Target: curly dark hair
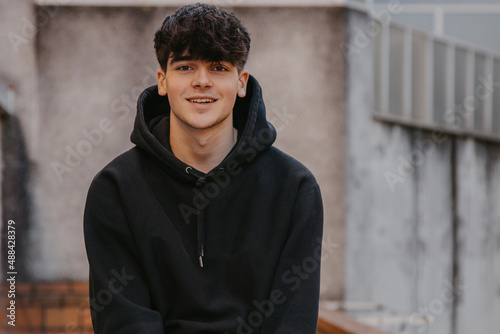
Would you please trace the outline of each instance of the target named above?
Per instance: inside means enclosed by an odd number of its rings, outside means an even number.
[[[246,28],[242,23],[233,13],[229,13],[225,10],[212,5],[196,3],[198,4],[184,6],[180,8],[172,15],[167,16],[159,29],[155,33],[154,45],[158,62],[165,72],[169,57],[178,58],[186,54],[195,59],[213,62],[228,61],[241,72],[247,62],[251,38]]]

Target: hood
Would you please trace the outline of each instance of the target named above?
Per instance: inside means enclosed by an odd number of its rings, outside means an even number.
[[[132,143],[156,158],[163,168],[169,173],[188,182],[197,182],[200,178],[207,179],[211,177],[219,171],[227,168],[228,164],[242,166],[253,161],[258,155],[270,147],[276,139],[276,130],[267,120],[265,107],[260,86],[255,78],[250,75],[247,87],[247,95],[243,98],[237,97],[233,112],[234,127],[238,130],[238,141],[223,161],[211,171],[206,174],[199,172],[176,158],[172,153],[168,145],[164,145],[153,133],[153,128],[160,122],[170,118],[170,108],[168,96],[160,96],[156,85],[149,87],[142,92],[137,103],[137,113],[131,138]],[[168,133],[164,133],[164,142],[168,140]]]
[[[207,183],[213,181],[217,174],[234,171],[252,162],[273,144],[276,138],[275,128],[266,119],[265,106],[262,97],[261,89],[256,79],[250,76],[247,88],[247,95],[243,98],[237,97],[233,112],[234,127],[238,130],[238,138],[236,144],[220,164],[207,173],[203,173],[186,164],[175,157],[170,149],[169,138],[169,126],[170,108],[168,96],[160,96],[156,85],[147,88],[138,98],[137,114],[131,138],[132,143],[156,159],[163,170],[175,178],[186,182],[202,191]],[[203,267],[205,237],[205,206],[196,210],[197,222],[198,251],[200,267]]]

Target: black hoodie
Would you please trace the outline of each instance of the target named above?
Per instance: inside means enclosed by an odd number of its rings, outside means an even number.
[[[312,334],[316,331],[319,288],[322,223],[322,202],[319,188],[312,174],[300,163],[272,146],[276,136],[274,128],[266,119],[260,86],[254,78],[250,76],[246,98],[237,98],[234,110],[234,125],[238,130],[238,141],[224,160],[207,175],[183,163],[172,154],[169,143],[169,98],[158,95],[156,86],[149,87],[139,97],[137,115],[131,139],[136,146],[115,159],[96,175],[90,187],[85,208],[84,223],[85,242],[90,268],[90,300],[94,331],[99,334],[228,333],[301,333]]]

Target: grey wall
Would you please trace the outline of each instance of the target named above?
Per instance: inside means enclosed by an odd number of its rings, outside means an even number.
[[[13,2],[6,0],[0,0],[0,30],[1,34],[0,45],[0,77],[7,83],[14,85],[17,95],[25,97],[16,101],[16,113],[25,127],[25,136],[29,145],[30,153],[34,154],[36,143],[36,133],[34,129],[36,124],[38,105],[37,80],[36,53],[35,47],[36,37],[36,29],[37,19],[32,4],[32,0],[21,0]]]
[[[35,216],[30,232],[30,271],[35,280],[86,280],[88,274],[82,234],[82,216],[86,192],[94,174],[115,156],[131,147],[129,137],[135,114],[135,100],[143,88],[155,82],[156,61],[152,41],[155,30],[172,8],[40,7],[39,12],[50,12],[50,19],[40,25],[36,46],[39,90],[40,114],[36,123],[37,135],[37,151],[34,157],[34,194]],[[343,56],[337,47],[344,35],[344,16],[342,10],[319,8],[237,8],[235,12],[247,26],[252,36],[252,49],[247,68],[261,83],[270,119],[278,129],[277,146],[300,160],[313,171],[321,186],[325,205],[325,238],[328,252],[323,261],[322,282],[322,297],[342,298],[343,289],[344,149],[344,85]]]
[[[132,146],[129,140],[135,113],[135,101],[143,88],[154,83],[156,66],[153,56],[152,38],[156,23],[161,19],[153,10],[133,9],[60,7],[47,25],[41,28],[38,37],[38,58],[40,90],[40,157],[37,161],[35,181],[36,199],[36,222],[31,230],[33,244],[31,257],[34,263],[33,270],[39,280],[84,280],[89,276],[83,241],[82,226],[83,209],[87,190],[93,176],[115,156]]]
[[[346,153],[346,288],[345,295],[347,300],[368,301],[378,303],[386,307],[386,311],[408,316],[414,320],[420,315],[435,319],[430,326],[419,320],[412,326],[399,328],[393,333],[496,333],[499,327],[500,285],[500,258],[499,181],[499,145],[468,138],[458,138],[439,132],[425,131],[398,125],[379,122],[373,119],[373,43],[369,43],[360,53],[347,58]],[[350,31],[362,28],[369,22],[364,14],[350,12],[348,25]],[[398,176],[397,182],[387,178],[388,172]],[[352,35],[348,39],[350,45],[356,45]]]
[[[1,206],[2,215],[0,225],[2,229],[2,238],[6,239],[6,222],[13,219],[16,223],[16,267],[18,280],[29,279],[29,268],[31,264],[27,257],[30,247],[28,235],[33,222],[31,214],[32,209],[31,182],[29,170],[37,151],[37,132],[38,100],[36,54],[35,46],[36,38],[36,18],[31,1],[26,0],[14,1],[0,0],[0,77],[5,83],[14,87],[17,96],[23,96],[16,101],[15,114],[11,116],[5,116],[0,119],[2,159],[2,172],[3,176]],[[1,263],[5,266],[7,259],[5,246],[3,247]],[[5,275],[6,267],[2,267],[1,276]]]
[[[373,44],[369,42],[360,54],[344,55],[345,45],[356,45],[353,32],[367,24],[365,14],[341,9],[309,8],[237,8],[236,12],[252,32],[253,43],[248,68],[262,84],[270,116],[279,130],[277,145],[306,164],[316,174],[324,196],[326,220],[322,288],[322,298],[342,298],[345,289],[345,299],[377,302],[402,314],[434,316],[435,320],[430,327],[421,323],[409,329],[407,333],[494,333],[500,324],[497,315],[500,311],[500,270],[499,147],[495,144],[379,122],[373,119]],[[171,8],[40,7],[35,13],[30,1],[0,1],[0,30],[4,36],[13,33],[20,37],[18,47],[6,38],[0,39],[0,76],[16,86],[18,98],[16,111],[30,164],[31,224],[20,237],[28,241],[26,275],[36,280],[86,280],[88,269],[83,245],[82,216],[86,191],[94,174],[116,155],[131,147],[129,138],[135,111],[135,99],[144,87],[153,83],[156,66],[152,44],[153,32]],[[388,172],[404,176],[391,187],[386,176]],[[39,34],[34,33],[32,22],[38,22]]]
[[[459,267],[459,277],[466,287],[461,302],[457,307],[457,333],[463,334],[477,331],[483,333],[497,333],[500,325],[500,272],[500,208],[498,204],[500,200],[500,146],[472,140],[459,140],[457,144],[457,177],[459,181],[457,194],[458,236],[457,263]]]

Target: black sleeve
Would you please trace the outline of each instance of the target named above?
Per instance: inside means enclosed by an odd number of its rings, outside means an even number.
[[[150,293],[144,278],[144,273],[140,265],[134,239],[127,221],[124,208],[116,187],[111,182],[95,179],[90,187],[84,213],[84,228],[85,244],[90,267],[90,305],[94,330],[96,334],[138,334],[145,333],[164,334],[162,318],[159,313],[151,309]]]
[[[323,206],[319,187],[315,185],[306,188],[298,193],[294,205],[292,221],[290,226],[286,243],[283,249],[275,275],[273,285],[268,301],[260,301],[260,310],[265,313],[265,320],[261,330],[261,334],[299,333],[306,334],[315,334],[318,320],[319,287],[320,281],[321,249],[323,226]]]

